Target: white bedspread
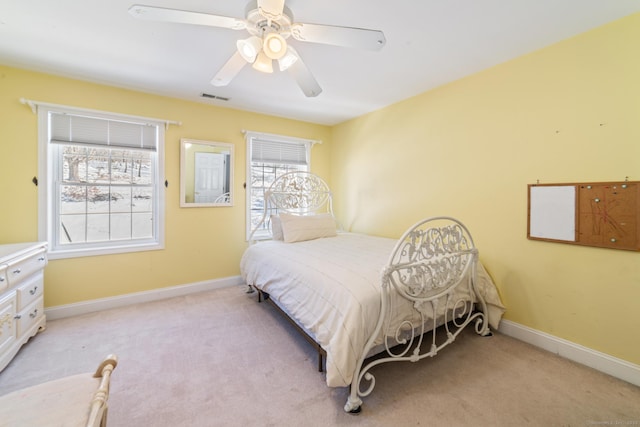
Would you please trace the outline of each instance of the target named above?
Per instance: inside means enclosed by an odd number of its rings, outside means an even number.
[[[266,292],[302,326],[313,335],[316,340],[326,351],[327,385],[333,387],[347,386],[351,383],[356,364],[370,335],[375,328],[380,309],[380,282],[382,269],[387,264],[396,240],[351,233],[339,233],[338,236],[296,243],[286,243],[279,241],[266,241],[250,246],[243,255],[240,267],[244,281]],[[480,291],[491,308],[489,312],[492,326],[496,327],[504,310],[494,285],[481,265],[478,272],[478,283]],[[412,306],[406,301],[407,310]]]

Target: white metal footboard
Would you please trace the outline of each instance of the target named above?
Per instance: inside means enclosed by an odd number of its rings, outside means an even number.
[[[362,404],[361,398],[369,395],[375,386],[375,377],[370,371],[374,366],[393,361],[408,361],[415,362],[424,358],[435,356],[440,350],[454,341],[459,333],[469,324],[474,323],[476,332],[481,335],[490,335],[486,304],[476,287],[476,268],[478,253],[468,229],[458,220],[448,217],[436,217],[421,221],[408,230],[397,243],[387,265],[382,274],[381,313],[375,330],[369,339],[356,368],[348,399],[344,409],[348,412],[359,412]],[[412,301],[414,310],[414,317],[406,319],[395,328],[390,325],[393,311],[394,293]],[[365,364],[365,360],[371,349],[382,335],[387,355]],[[429,341],[423,333],[433,330]]]

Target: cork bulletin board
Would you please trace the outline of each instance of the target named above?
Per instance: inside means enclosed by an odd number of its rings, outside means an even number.
[[[558,184],[528,184],[528,216],[527,237],[532,240],[539,240],[625,250],[640,251],[640,181],[623,181],[617,182],[566,183]]]

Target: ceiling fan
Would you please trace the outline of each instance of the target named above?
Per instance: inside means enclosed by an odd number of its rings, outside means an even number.
[[[256,70],[268,73],[273,72],[273,61],[277,61],[280,71],[288,70],[307,97],[314,97],[321,93],[322,89],[295,49],[286,41],[290,37],[299,41],[371,50],[380,50],[386,43],[383,31],[348,27],[293,22],[293,14],[285,5],[285,0],[259,0],[248,3],[246,10],[246,17],[242,19],[205,13],[134,4],[128,9],[131,15],[140,19],[226,28],[234,30],[247,30],[249,37],[237,40],[237,50],[212,79],[211,83],[216,86],[227,86],[246,64],[251,64]]]

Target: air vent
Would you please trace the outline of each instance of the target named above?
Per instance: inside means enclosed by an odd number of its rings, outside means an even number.
[[[216,95],[206,93],[202,93],[201,96],[205,98],[215,99],[217,100],[228,101],[230,98],[218,96]]]

